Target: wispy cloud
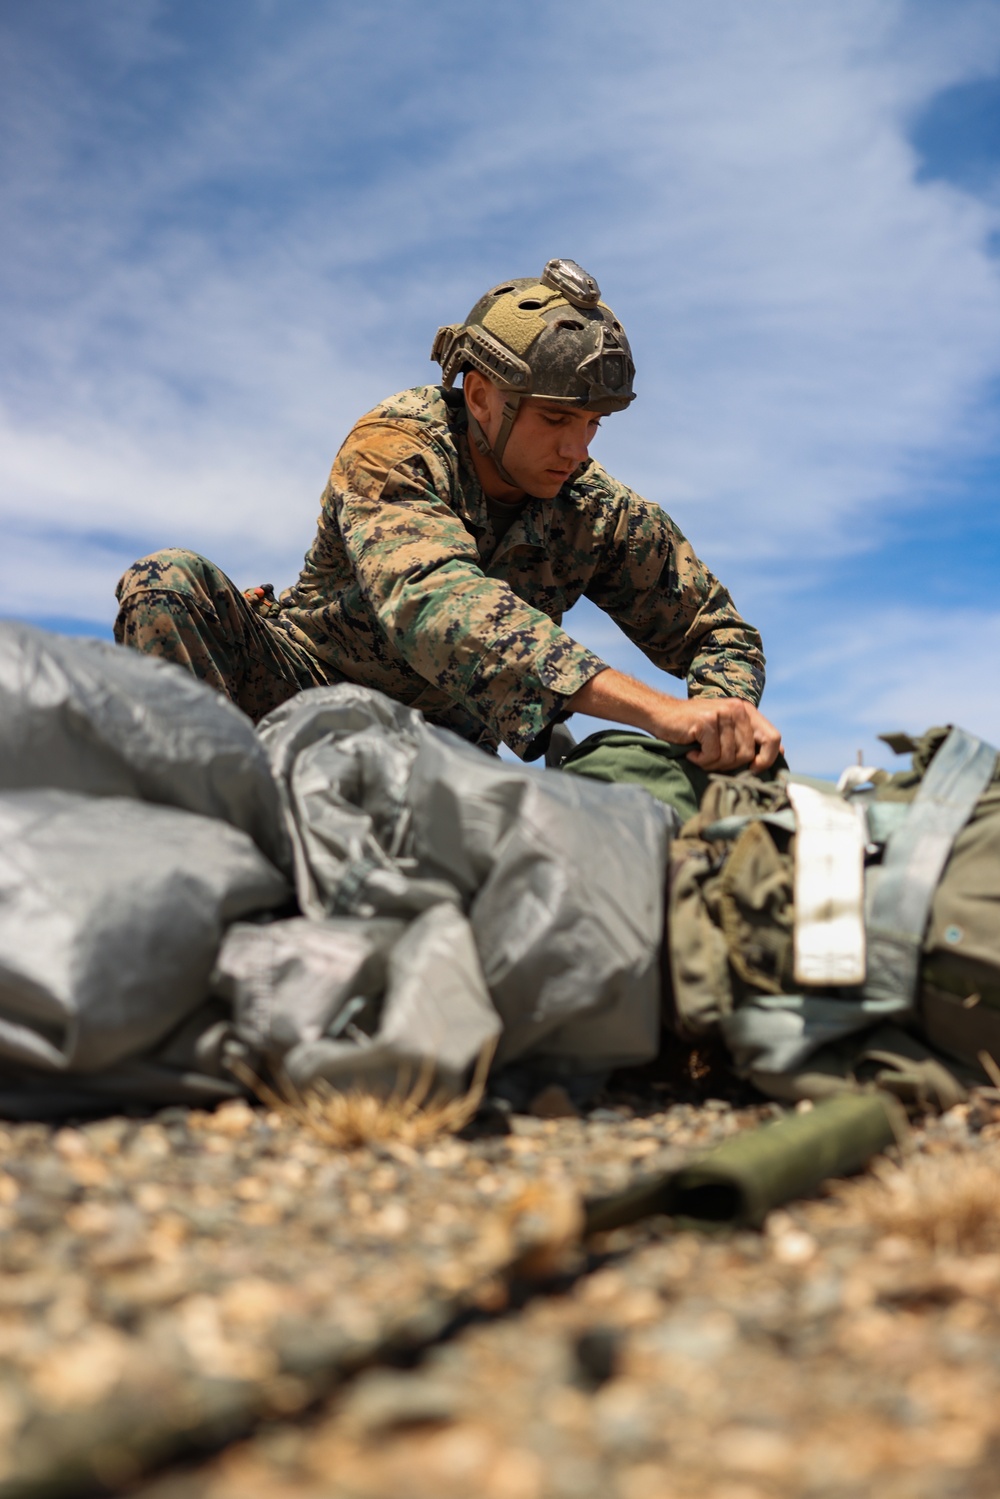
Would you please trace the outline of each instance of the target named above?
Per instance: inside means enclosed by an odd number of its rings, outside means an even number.
[[[430,10],[394,0],[358,7],[225,0],[205,11],[138,0],[41,1],[0,15],[7,59],[0,118],[10,144],[2,162],[7,270],[0,274],[0,513],[7,533],[0,568],[6,610],[110,619],[114,576],[125,549],[189,543],[248,580],[290,581],[309,538],[319,492],[335,448],[355,417],[388,391],[430,377],[427,349],[437,322],[455,319],[494,278],[537,270],[550,254],[572,254],[595,271],[634,339],[641,401],[606,425],[598,453],[618,475],[665,503],[753,615],[755,602],[809,565],[822,585],[823,559],[877,544],[966,458],[995,444],[994,384],[1000,372],[1000,277],[988,243],[1000,226],[997,201],[921,176],[908,130],[936,93],[1000,68],[1000,4],[907,5],[900,0],[715,0],[639,0],[613,10],[592,0],[474,9],[449,0]],[[77,580],[75,610],[32,607],[64,571]],[[769,651],[779,670],[797,671],[794,639]]]
[[[924,610],[876,607],[857,614],[851,625],[842,625],[835,642],[813,645],[775,685],[773,706],[795,748],[797,762],[829,773],[852,761],[860,748],[866,761],[898,768],[887,748],[876,743],[878,733],[900,730],[917,734],[933,723],[957,723],[995,743],[1000,743],[1000,702],[996,693],[997,663],[1000,658],[1000,611],[993,609]]]

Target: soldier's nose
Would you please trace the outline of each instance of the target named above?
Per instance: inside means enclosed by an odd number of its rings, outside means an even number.
[[[588,457],[589,441],[586,436],[574,433],[568,433],[560,446],[560,456],[573,461],[576,466]]]

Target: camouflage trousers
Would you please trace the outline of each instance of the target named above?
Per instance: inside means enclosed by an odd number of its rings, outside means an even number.
[[[134,563],[119,581],[116,592],[120,607],[114,631],[117,642],[176,663],[236,703],[255,723],[300,690],[347,680],[308,653],[274,620],[261,611],[260,599],[246,596],[216,565],[192,552],[172,548],[156,552]]]

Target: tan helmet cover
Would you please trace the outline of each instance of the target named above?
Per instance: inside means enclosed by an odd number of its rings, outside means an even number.
[[[439,328],[430,357],[441,364],[445,388],[451,388],[458,373],[467,368],[477,369],[501,390],[515,398],[530,395],[606,414],[624,409],[634,398],[632,384],[635,372],[627,337],[611,309],[601,301],[598,283],[572,260],[550,259],[538,280],[522,278],[498,284],[475,304],[464,323]]]

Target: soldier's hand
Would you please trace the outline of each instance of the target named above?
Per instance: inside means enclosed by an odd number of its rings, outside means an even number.
[[[695,745],[687,758],[707,771],[725,771],[743,768],[759,771],[771,766],[782,748],[780,733],[752,704],[742,699],[701,697],[678,699],[607,667],[576,693],[567,705],[571,709],[646,730],[667,743]]]
[[[657,714],[651,727],[656,736],[673,743],[693,743],[697,746],[686,757],[706,771],[727,771],[745,767],[758,772],[772,765],[782,748],[780,733],[751,703],[735,698],[695,698],[684,701],[664,698],[663,711]]]

